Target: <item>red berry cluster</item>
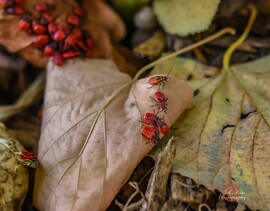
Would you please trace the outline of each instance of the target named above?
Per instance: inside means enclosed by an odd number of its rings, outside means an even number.
[[[52,4],[45,2],[40,2],[35,4],[35,10],[39,12],[41,16],[37,19],[29,14],[25,14],[23,18],[19,21],[18,25],[19,29],[26,32],[31,35],[33,34],[37,35],[37,39],[34,43],[35,47],[43,51],[44,55],[49,57],[53,55],[53,60],[54,64],[58,65],[62,65],[64,59],[72,58],[77,56],[92,57],[93,55],[93,44],[92,40],[89,35],[88,35],[79,28],[80,22],[81,24],[81,19],[85,14],[83,10],[80,6],[75,6],[72,11],[72,14],[69,15],[67,19],[67,24],[58,24],[54,22],[55,18],[52,12],[53,8],[54,8]]]
[[[24,11],[23,0],[0,0],[0,7],[4,9],[4,11],[6,14],[19,15],[24,14],[25,10]]]
[[[148,82],[148,83],[152,86],[148,88],[151,88],[158,85],[159,87],[157,92],[155,92],[153,98],[152,96],[150,97],[154,103],[153,107],[157,107],[157,111],[153,113],[145,113],[143,117],[143,121],[142,121],[144,124],[141,130],[142,135],[149,139],[149,140],[150,141],[146,143],[152,143],[156,144],[160,139],[159,137],[160,133],[164,134],[164,135],[168,133],[169,131],[169,126],[164,122],[164,118],[159,117],[158,114],[161,112],[166,113],[167,109],[167,102],[168,98],[163,93],[159,91],[159,88],[164,86],[166,81],[169,79],[168,75],[166,76],[155,76],[150,78]]]

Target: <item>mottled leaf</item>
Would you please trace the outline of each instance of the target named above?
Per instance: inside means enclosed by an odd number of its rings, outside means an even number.
[[[6,132],[5,126],[0,122],[0,189],[1,190],[0,197],[0,210],[6,210],[15,211],[20,210],[23,201],[28,189],[28,169],[25,165],[31,166],[32,167],[36,167],[36,162],[29,160],[24,161],[20,156],[21,152],[26,150],[19,142],[13,138],[8,134]]]
[[[170,33],[175,34],[182,36],[187,36],[187,35],[196,33],[207,29],[211,23],[218,8],[220,0],[205,0],[201,1],[197,0],[154,0],[154,10],[156,14],[159,21],[166,31]]]
[[[153,73],[164,73],[168,67],[174,68],[171,75],[180,79],[186,79],[193,89],[195,96],[191,107],[175,125],[176,133],[180,138],[177,142],[177,149],[173,172],[177,172],[184,176],[191,177],[197,184],[202,184],[211,190],[215,189],[222,191],[225,185],[232,183],[238,185],[246,200],[240,201],[253,210],[269,210],[270,200],[270,185],[269,181],[270,171],[269,148],[270,140],[269,135],[270,111],[269,107],[270,101],[270,95],[269,91],[270,81],[270,57],[268,56],[252,62],[232,66],[229,72],[223,71],[218,74],[220,70],[200,64],[191,60],[179,58],[175,58],[160,65]]]

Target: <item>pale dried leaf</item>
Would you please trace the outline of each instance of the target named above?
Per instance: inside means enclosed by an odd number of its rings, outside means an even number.
[[[269,88],[270,84],[269,70],[270,62],[270,55],[252,62],[232,66],[232,72],[215,75],[205,77],[205,71],[213,69],[218,69],[205,66],[191,60],[175,58],[162,64],[154,73],[161,72],[166,72],[159,70],[171,67],[175,70],[170,74],[180,79],[186,78],[193,88],[195,95],[191,108],[187,111],[174,127],[178,128],[175,133],[181,138],[177,143],[177,154],[174,166],[173,171],[185,176],[192,178],[197,184],[202,184],[211,190],[217,189],[222,192],[225,185],[232,183],[236,184],[244,194],[245,200],[241,201],[245,205],[254,210],[269,210],[270,200],[270,193],[269,172],[270,166],[269,155],[270,131],[269,127],[270,121],[270,112],[269,108],[270,100]]]
[[[187,36],[187,35],[196,33],[207,29],[211,23],[214,16],[218,8],[220,0],[202,0],[204,1],[198,0],[154,0],[154,10],[156,14],[159,21],[166,31],[170,33],[175,34],[182,36]]]
[[[68,62],[64,67],[57,67],[50,62],[47,73],[47,83],[44,108],[42,130],[40,141],[38,158],[41,164],[37,171],[34,197],[35,205],[42,210],[86,210],[91,204],[91,210],[105,210],[120,189],[125,183],[137,165],[153,146],[153,144],[145,144],[146,139],[141,136],[140,131],[142,126],[139,122],[143,113],[152,111],[150,97],[157,89],[148,89],[147,78],[134,82],[127,74],[121,73],[111,61],[103,60],[83,60],[78,59]],[[168,112],[164,119],[170,126],[188,105],[192,98],[192,91],[185,82],[172,79],[166,85],[163,91],[168,96]],[[181,95],[178,94],[179,90],[181,90]]]

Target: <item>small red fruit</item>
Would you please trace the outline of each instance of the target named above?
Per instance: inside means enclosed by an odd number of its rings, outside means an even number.
[[[67,51],[62,54],[63,58],[66,59],[76,57],[81,55],[82,53],[78,51],[74,51],[70,50],[71,51]]]
[[[52,42],[50,43],[45,47],[43,51],[45,55],[46,56],[51,57],[49,56],[53,56],[57,48],[57,43],[56,42]]]
[[[25,13],[25,11],[22,7],[16,6],[15,7],[11,7],[7,8],[4,9],[5,13],[10,14],[17,15],[21,15]]]
[[[78,16],[81,17],[85,16],[85,12],[83,10],[80,6],[75,6],[73,9],[73,13]]]
[[[67,19],[67,22],[72,25],[76,26],[80,25],[80,21],[78,16],[74,15],[69,15]]]
[[[56,65],[61,66],[63,63],[63,58],[61,53],[59,52],[55,52],[54,56],[53,57],[53,63]]]
[[[40,48],[47,44],[49,41],[49,36],[47,35],[39,35],[37,38],[36,42],[35,40],[35,46],[38,48]]]
[[[40,22],[42,25],[45,25],[53,21],[55,17],[54,17],[52,13],[48,12],[44,13],[43,13],[41,17]]]
[[[54,22],[52,22],[48,24],[48,30],[51,36],[53,36],[56,31],[58,30],[58,25]]]
[[[9,7],[11,7],[15,5],[14,2],[15,1],[9,0],[0,0],[0,7],[4,8]]]
[[[40,3],[36,3],[34,7],[36,11],[40,12],[44,12],[52,8],[52,4],[45,2],[38,2]]]
[[[36,34],[39,35],[45,34],[46,30],[46,27],[42,26],[44,25],[36,24],[33,29]]]
[[[76,28],[67,36],[67,37],[65,41],[64,48],[64,50],[67,50],[73,47],[75,47],[76,43],[77,45],[78,38],[79,40],[82,36],[82,33],[80,29]]]
[[[54,40],[59,42],[63,40],[67,37],[69,31],[63,30],[58,30],[54,33],[53,37],[53,41]]]
[[[19,21],[18,25],[19,29],[23,31],[27,31],[30,27],[32,22],[32,17],[28,14],[26,15]]]

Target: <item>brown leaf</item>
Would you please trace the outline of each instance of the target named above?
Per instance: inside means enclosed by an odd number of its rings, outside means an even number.
[[[35,205],[42,210],[86,210],[91,203],[91,210],[105,210],[120,189],[125,183],[137,165],[154,145],[144,143],[148,140],[140,135],[142,126],[139,122],[143,113],[152,111],[150,95],[151,97],[157,88],[148,89],[147,78],[134,82],[127,74],[121,73],[112,62],[104,60],[77,60],[67,62],[63,67],[58,67],[50,63],[48,69],[42,128],[39,149],[39,155],[40,167],[37,172],[34,197]],[[168,98],[168,112],[164,120],[170,125],[174,122],[191,101],[193,95],[188,85],[182,81],[173,79],[167,82],[163,90]]]
[[[114,40],[120,40],[124,38],[126,34],[126,29],[123,21],[122,20],[107,4],[100,0],[84,0],[84,8],[86,9],[88,16],[89,20],[93,23],[101,26],[105,29],[107,30],[107,31]]]
[[[40,50],[36,49],[33,45],[30,45],[25,48],[24,48],[19,51],[18,50],[18,54],[28,61],[32,63],[31,64],[35,66],[35,67],[42,68],[46,67],[48,60],[48,59]]]
[[[18,22],[20,18],[17,16],[5,16],[5,18],[4,19],[0,19],[0,44],[6,47],[9,52],[16,52],[21,49],[24,48],[29,45],[36,39],[35,36],[30,36],[25,33],[20,31],[18,28]]]

